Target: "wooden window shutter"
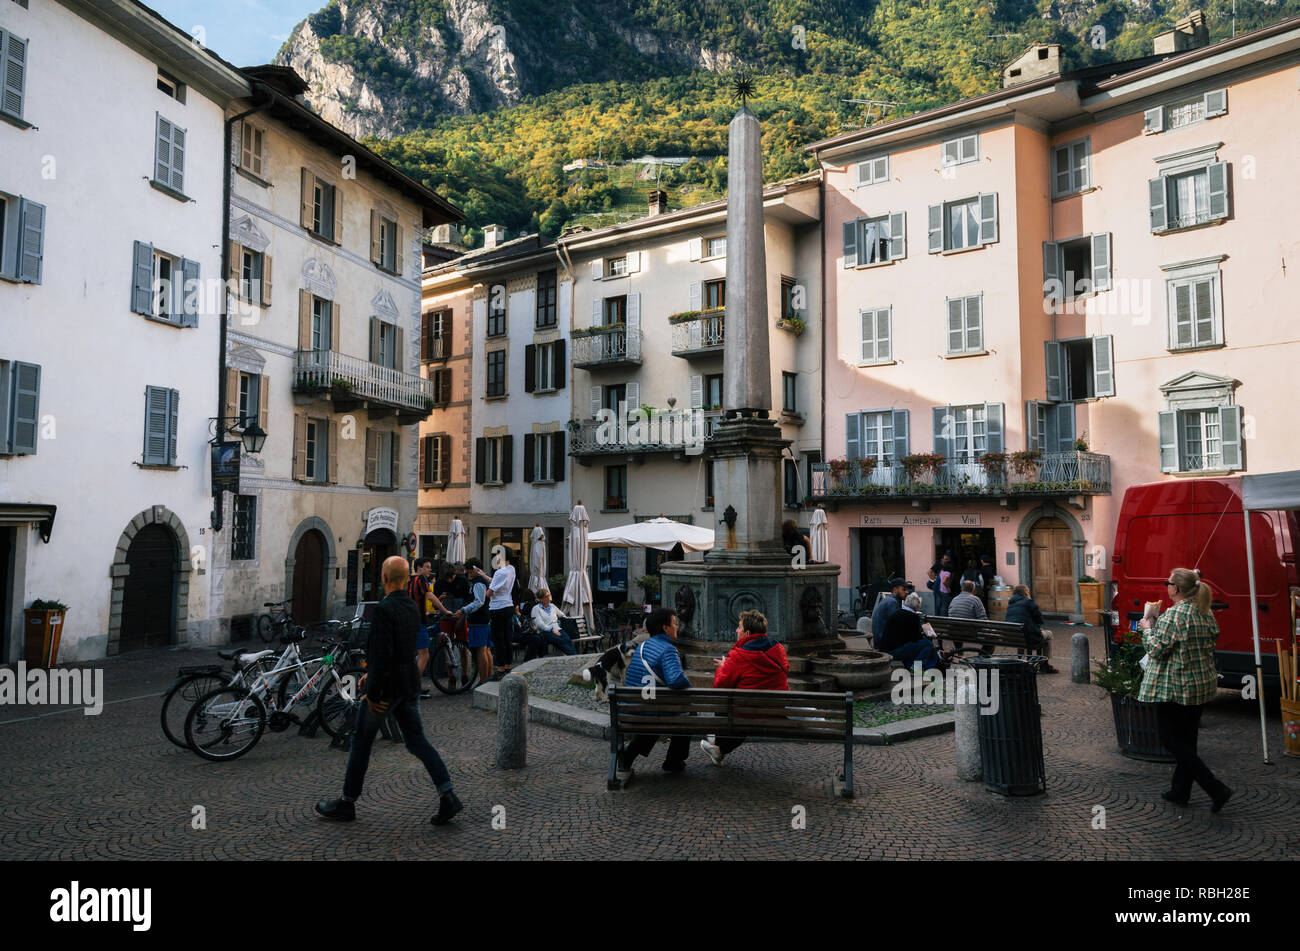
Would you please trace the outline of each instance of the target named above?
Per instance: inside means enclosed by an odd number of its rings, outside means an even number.
[[[440,443],[438,460],[439,464],[439,470],[437,474],[438,481],[445,485],[451,481],[451,435],[443,435],[438,437]]]
[[[151,315],[154,250],[151,245],[136,241],[134,245],[133,268],[133,280],[131,304],[132,313]]]
[[[266,375],[261,375],[259,379],[258,394],[258,426],[265,432],[269,432],[270,378]]]
[[[26,283],[40,284],[42,276],[44,227],[46,212],[45,205],[24,198],[19,201],[19,218],[18,279]]]
[[[310,351],[312,347],[312,294],[306,290],[300,290],[298,350],[303,351]]]
[[[427,470],[428,454],[431,448],[432,439],[436,438],[432,436],[420,437],[417,442],[418,450],[417,475],[418,483],[421,487],[426,486],[430,483]]]
[[[377,209],[371,209],[370,214],[370,262],[377,266],[382,264],[382,220]]]
[[[928,205],[928,253],[939,253],[943,251],[943,204]]]
[[[484,484],[486,480],[486,465],[487,439],[482,437],[475,438],[475,482],[478,484]]]
[[[181,292],[180,325],[184,327],[197,327],[203,294],[200,279],[200,266],[198,262],[188,259],[182,259],[181,264],[182,281]]]
[[[1168,219],[1166,183],[1164,178],[1158,177],[1149,181],[1149,204],[1150,224],[1152,233],[1163,231],[1168,228]]]
[[[300,225],[307,230],[312,230],[314,222],[314,199],[315,177],[305,166],[301,171]]]
[[[534,434],[524,434],[523,445],[523,481],[532,484],[535,480],[535,461],[534,456],[536,449],[536,438]]]
[[[449,404],[452,400],[452,369],[450,367],[442,369],[439,383],[440,387],[439,400],[445,404]]]
[[[851,268],[857,265],[857,250],[858,220],[843,222],[842,231],[844,268]]]
[[[264,306],[269,306],[272,301],[272,257],[268,254],[263,254],[261,289],[261,298],[260,303]]]
[[[551,440],[552,468],[552,476],[555,482],[563,482],[565,478],[566,463],[565,458],[565,434],[561,432],[555,432],[546,437]]]
[[[339,480],[338,458],[339,454],[339,429],[337,420],[330,419],[328,430],[328,438],[327,453],[328,461],[325,481],[336,484]]]
[[[453,328],[454,324],[453,319],[453,311],[449,309],[443,312],[440,333],[441,345],[442,349],[441,352],[443,356],[450,357],[452,353]]]
[[[424,312],[421,316],[421,362],[430,362],[433,349],[432,344],[432,331],[433,315],[429,312]]]
[[[339,352],[341,348],[340,323],[341,319],[341,310],[340,305],[336,302],[331,302],[330,307],[331,319],[328,349],[332,351]]]
[[[404,270],[404,255],[401,237],[401,230],[395,221],[393,227],[395,245],[396,267],[396,271],[400,276]]]
[[[12,365],[13,381],[13,401],[12,418],[13,424],[10,449],[15,454],[36,454],[39,424],[39,398],[41,366],[16,361]],[[0,440],[0,451],[5,448],[3,440]],[[0,427],[6,421],[0,418]]]
[[[234,423],[239,415],[239,401],[240,371],[233,368],[226,368],[226,399],[224,413],[225,419]]]
[[[510,483],[513,478],[513,436],[507,435],[502,438],[501,481],[504,483]]]
[[[342,245],[343,241],[343,197],[342,188],[335,186],[331,186],[333,194],[333,211],[334,213],[332,241],[337,245]]]
[[[536,372],[536,355],[537,349],[536,345],[530,344],[525,347],[524,371],[525,369],[525,392],[530,393],[535,392]]]
[[[372,428],[366,428],[365,463],[365,484],[369,486],[375,485],[377,472],[377,433]]]
[[[393,368],[400,372],[405,373],[407,369],[407,357],[405,345],[405,335],[404,328],[400,326],[394,325],[395,348],[394,353],[394,363]]]
[[[18,118],[22,118],[25,81],[25,70],[27,55],[27,41],[19,38],[7,31],[0,30],[0,63],[3,67],[2,75],[3,85],[0,89],[0,110]]]
[[[402,488],[401,471],[401,433],[395,430],[390,435],[389,443],[390,449],[390,465],[391,469],[390,486],[395,489]]]
[[[381,349],[381,323],[378,318],[372,316],[369,320],[369,363],[376,364],[380,363]]]
[[[307,418],[301,414],[295,414],[294,421],[292,468],[292,478],[300,481],[306,479],[307,445]]]
[[[564,389],[566,385],[568,368],[566,350],[566,342],[563,338],[554,343],[552,347],[553,367],[552,377],[554,386],[558,389]]]
[[[228,264],[227,271],[225,276],[227,280],[236,282],[236,295],[242,299],[242,247],[238,242],[228,241]]]

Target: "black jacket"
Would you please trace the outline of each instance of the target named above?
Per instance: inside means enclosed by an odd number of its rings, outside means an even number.
[[[1007,623],[1020,623],[1025,625],[1030,636],[1029,640],[1031,644],[1036,640],[1034,636],[1040,633],[1043,619],[1040,609],[1032,599],[1019,595],[1013,595],[1008,604],[1006,618]]]
[[[394,702],[420,694],[420,678],[415,655],[421,612],[403,589],[389,594],[377,605],[371,627],[367,649],[367,695],[376,702]]]
[[[880,643],[876,644],[876,649],[891,653],[904,645],[925,637],[922,627],[922,618],[918,613],[900,607],[886,621]]]

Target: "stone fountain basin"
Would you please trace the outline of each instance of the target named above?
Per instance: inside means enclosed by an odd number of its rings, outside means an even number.
[[[892,658],[888,653],[867,649],[838,649],[818,652],[808,657],[809,665],[815,673],[834,677],[841,688],[848,690],[863,690],[881,686],[889,680]]]

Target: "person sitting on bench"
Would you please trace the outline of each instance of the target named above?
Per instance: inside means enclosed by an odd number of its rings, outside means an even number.
[[[1048,662],[1041,667],[1041,672],[1048,674],[1057,674],[1060,670],[1050,664],[1052,649],[1052,632],[1041,628],[1043,618],[1038,605],[1031,599],[1028,587],[1022,584],[1015,586],[1007,608],[1006,621],[1010,623],[1019,623],[1024,625],[1028,649],[1040,651]]]
[[[988,619],[984,605],[976,593],[976,584],[970,580],[965,580],[961,582],[961,591],[950,603],[947,616],[953,618],[960,618],[982,620]]]
[[[567,655],[576,655],[577,651],[570,638],[561,628],[560,621],[565,615],[552,603],[550,590],[540,587],[536,592],[537,602],[532,608],[531,615],[535,635],[542,641],[541,655],[545,656],[548,645],[554,645]]]
[[[757,610],[741,611],[736,632],[738,640],[724,659],[715,661],[714,687],[748,690],[789,690],[788,679],[789,663],[784,647],[767,636],[767,618]],[[700,745],[715,766],[721,766],[724,756],[742,744],[744,737],[720,736],[714,738],[701,740]]]
[[[905,597],[901,608],[886,621],[881,641],[875,647],[892,655],[893,659],[908,667],[919,661],[924,670],[945,666],[930,638],[926,635],[919,612],[922,602],[920,595],[914,592]]]
[[[691,684],[682,669],[679,655],[673,642],[677,636],[677,618],[674,610],[660,607],[647,615],[646,628],[651,636],[634,650],[624,678],[624,686],[631,688],[654,690],[660,688],[679,690],[690,688]],[[616,779],[625,785],[633,778],[633,761],[638,756],[648,756],[658,739],[655,734],[642,734],[634,737],[619,756]],[[670,736],[663,771],[672,774],[683,773],[690,746],[690,738],[686,736]]]

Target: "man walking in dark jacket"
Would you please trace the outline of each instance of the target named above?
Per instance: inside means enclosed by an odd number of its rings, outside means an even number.
[[[445,824],[462,808],[442,759],[424,735],[419,710],[420,676],[415,657],[421,612],[406,592],[410,572],[405,559],[395,555],[383,561],[382,576],[386,596],[377,606],[367,645],[367,696],[359,708],[341,799],[321,800],[314,809],[325,819],[348,821],[355,819],[355,802],[360,795],[373,744],[382,722],[390,708],[402,732],[407,750],[423,762],[440,795],[438,812],[430,820],[435,825]]]

